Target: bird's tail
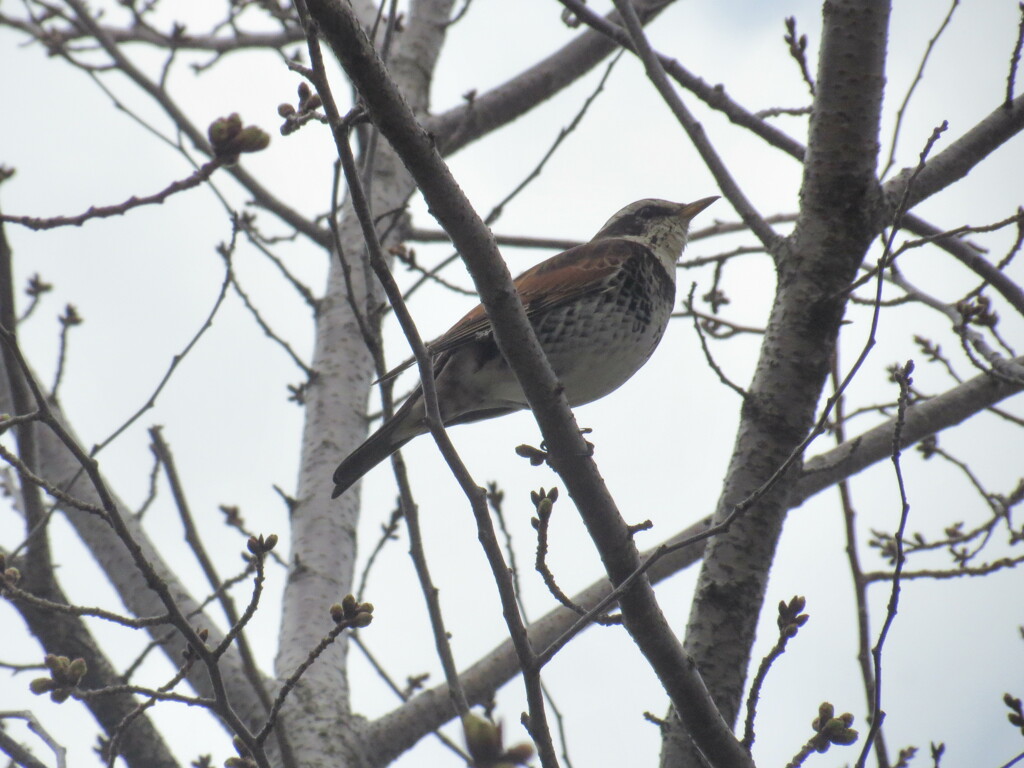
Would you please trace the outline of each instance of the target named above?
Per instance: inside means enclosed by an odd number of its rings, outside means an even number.
[[[335,487],[332,493],[332,498],[337,498],[372,469],[412,439],[418,432],[409,433],[406,422],[407,409],[404,405],[395,416],[371,435],[338,466],[333,476]]]

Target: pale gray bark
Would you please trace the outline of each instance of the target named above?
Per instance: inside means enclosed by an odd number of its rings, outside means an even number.
[[[379,288],[365,273],[364,245],[358,223],[347,208],[341,228],[342,257],[348,262],[354,301],[350,301],[340,258],[333,258],[318,312],[313,367],[317,374],[307,391],[297,498],[291,517],[292,548],[280,626],[276,671],[281,680],[291,674],[332,625],[327,609],[355,589],[352,582],[357,550],[358,492],[350,492],[332,501],[332,472],[339,457],[349,454],[367,433],[367,400],[375,366],[354,311],[360,311],[368,324],[367,308],[382,301]],[[360,719],[351,717],[346,670],[347,643],[342,635],[304,676],[285,709],[289,735],[303,765],[378,765],[378,756],[362,750]],[[413,5],[407,25],[389,58],[391,74],[419,115],[428,108],[430,80],[452,4],[449,0],[424,0]],[[416,187],[391,148],[381,141],[372,162],[372,206],[377,213],[403,207]],[[361,19],[366,26],[372,23],[373,15],[365,9]],[[389,243],[398,240],[399,231],[392,233]]]

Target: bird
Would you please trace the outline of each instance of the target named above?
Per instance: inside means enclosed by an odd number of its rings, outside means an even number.
[[[633,202],[615,213],[590,241],[557,254],[526,271],[513,281],[528,318],[572,408],[594,401],[619,388],[647,362],[664,334],[675,303],[675,266],[686,244],[691,220],[719,198],[713,195],[686,204],[651,198]],[[483,305],[476,306],[426,348],[432,357],[436,393],[442,423],[452,426],[500,416],[530,407],[515,376],[499,350]],[[417,386],[401,407],[342,462],[335,471],[332,498],[337,498],[377,465],[415,437],[428,432],[422,386]],[[381,377],[389,378],[413,364],[409,361]]]

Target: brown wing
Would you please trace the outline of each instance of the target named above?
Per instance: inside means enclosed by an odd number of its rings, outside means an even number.
[[[587,243],[562,252],[530,268],[515,279],[514,284],[529,317],[539,314],[588,294],[606,290],[610,283],[610,279],[631,258],[656,258],[645,246],[630,240],[609,239],[593,243]],[[491,325],[482,304],[478,304],[445,333],[427,345],[429,350],[436,355],[451,350],[491,332]],[[381,377],[381,381],[392,378],[413,365],[415,361],[411,359],[404,362]]]
[[[524,272],[513,281],[529,318],[589,294],[607,290],[614,275],[626,261],[637,256],[654,258],[647,248],[633,241],[616,239],[584,244],[558,254]],[[478,304],[444,334],[427,346],[435,354],[449,350],[491,332],[490,322],[482,305]]]

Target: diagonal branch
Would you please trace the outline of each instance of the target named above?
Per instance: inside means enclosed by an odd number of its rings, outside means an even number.
[[[87,666],[82,682],[89,687],[104,687],[118,682],[118,674],[80,616],[50,610],[34,602],[14,601],[15,606],[36,638],[48,653],[84,658]],[[39,412],[31,403],[30,382],[21,369],[15,334],[6,329],[15,327],[12,252],[0,223],[0,348],[0,406],[10,403],[10,411],[16,414]],[[52,565],[43,499],[39,488],[23,476],[21,484],[27,527],[31,530],[24,563],[19,563],[24,573],[23,586],[37,597],[63,605],[70,604],[56,578]],[[138,768],[148,765],[172,768],[177,763],[150,719],[141,717],[136,728],[126,735],[124,749],[130,765]],[[18,449],[28,469],[46,475],[43,445],[51,432],[28,420],[17,425]],[[131,695],[115,695],[102,702],[89,702],[88,707],[109,736],[115,732],[123,717],[137,706]],[[95,521],[99,519],[93,515],[78,513]]]
[[[988,375],[980,375],[930,399],[919,401],[907,410],[901,433],[903,448],[965,421],[985,409],[1024,390],[1024,385],[1014,385]],[[787,508],[796,508],[808,499],[891,455],[895,419],[890,419],[864,433],[850,438],[834,448],[807,460],[800,478],[795,482],[787,503]],[[390,713],[369,724],[366,736],[374,751],[393,750],[395,755],[409,748],[424,735],[451,719],[452,714],[446,686],[439,685],[420,694]],[[462,672],[460,676],[468,698],[473,704],[490,700],[499,688],[519,673],[517,658],[511,640],[506,640]],[[713,523],[710,514],[660,544],[673,550],[671,554],[659,560],[646,574],[652,583],[659,583],[694,564],[702,557],[703,544],[679,548],[682,543],[699,535]],[[555,640],[576,621],[577,615],[565,608],[557,607],[529,625],[529,640],[534,647],[545,647]],[[570,598],[574,604],[589,609],[611,594],[612,587],[605,578],[601,578]],[[417,723],[415,728],[399,728],[400,724]],[[641,554],[644,560],[653,549]]]
[[[615,506],[587,450],[556,379],[533,332],[491,234],[468,203],[442,159],[430,134],[419,126],[363,32],[351,8],[339,0],[315,0],[307,4],[339,60],[360,93],[375,124],[398,153],[417,182],[429,206],[464,257],[491,320],[498,345],[519,380],[550,449],[552,463],[562,477],[598,549],[613,584],[626,579],[641,563],[628,529]],[[622,596],[624,623],[640,649],[654,669],[700,747],[713,763],[750,765],[750,759],[711,702],[703,684],[657,604],[650,584],[643,578]]]
[[[162,86],[152,81],[126,56],[98,23],[82,0],[66,0],[85,29],[91,34],[111,58],[116,67],[120,71],[152,98],[199,151],[212,158],[213,152],[205,135],[188,117],[169,96]],[[273,213],[289,225],[319,244],[326,246],[330,244],[330,234],[306,218],[272,194],[238,164],[228,169],[238,182],[252,194],[258,205]]]
[[[1021,286],[985,258],[967,242],[957,237],[950,236],[936,239],[935,244],[945,250],[967,267],[979,275],[1006,299],[1020,314],[1024,317],[1024,291]],[[918,236],[935,237],[942,234],[942,230],[916,216],[908,215],[904,217],[904,227]]]
[[[720,188],[739,215],[768,251],[773,254],[781,239],[753,206],[729,172],[701,126],[686,107],[669,82],[665,70],[646,37],[630,0],[615,0],[637,53],[644,64],[648,76],[685,131],[714,177]]]
[[[1024,129],[1024,94],[1007,104],[1001,104],[943,151],[930,158],[921,172],[915,176],[909,199],[909,209],[964,177],[978,164],[1004,143]],[[905,169],[883,186],[892,209],[900,198],[910,179],[913,169]]]
[[[917,402],[908,409],[901,434],[903,448],[947,428],[959,424],[983,410],[1024,390],[1024,384],[989,375],[982,374],[942,394],[927,400]],[[888,456],[891,452],[894,421],[890,420],[859,435],[824,453],[807,460],[801,478],[794,484],[790,504],[795,507],[822,490],[865,469]],[[1024,358],[1018,358],[1012,362],[1024,365]]]
[[[777,251],[778,288],[737,433],[737,438],[716,511],[716,522],[723,519],[755,489],[762,487],[802,443],[812,427],[846,303],[841,292],[849,285],[882,223],[884,209],[876,174],[888,21],[888,5],[870,0],[828,0],[825,9],[814,104],[800,196],[801,208],[794,231]],[[787,487],[796,473],[792,466],[789,474],[725,533],[709,540],[691,609],[685,643],[727,719],[733,723],[739,710],[757,626],[788,503]],[[670,725],[662,753],[664,764],[689,766],[702,764],[688,734]]]
[[[618,48],[619,43],[596,31],[587,30],[557,51],[506,82],[482,94],[476,95],[465,104],[428,119],[423,125],[435,135],[440,153],[445,156],[452,154],[481,137],[511,122],[574,83],[593,69]],[[647,24],[676,0],[636,0],[636,13]],[[617,12],[606,17],[613,26],[618,17]]]
[[[750,112],[729,97],[722,84],[710,85],[687,70],[679,61],[664,54],[656,53],[658,60],[667,73],[680,85],[691,92],[710,107],[722,113],[733,123],[749,130],[770,145],[779,149],[797,159],[802,160],[805,149],[802,145],[766,120],[761,115]],[[610,17],[603,17],[591,10],[584,0],[559,0],[562,4],[584,23],[629,50],[635,52],[635,47],[629,32],[613,22]]]
[[[135,616],[152,616],[164,612],[164,606],[147,584],[141,573],[134,566],[128,552],[109,525],[97,516],[65,506],[63,510],[67,519],[101,568],[127,609]],[[42,476],[88,503],[99,506],[101,501],[94,488],[81,477],[75,482],[70,481],[81,474],[81,466],[51,430],[37,428],[39,469]],[[152,567],[173,594],[183,613],[195,623],[210,629],[210,642],[216,645],[222,638],[215,622],[204,614],[199,604],[179,582],[173,568],[167,563],[134,517],[125,515],[124,524]],[[262,718],[264,710],[246,680],[237,653],[231,651],[220,659],[221,674],[230,692],[233,705],[248,722],[257,722]],[[178,633],[167,634],[157,628],[150,633],[173,663],[177,665],[186,646]],[[203,696],[213,695],[207,678],[198,672],[190,677],[189,682]],[[10,410],[8,388],[4,385],[0,390],[0,410]],[[50,404],[52,415],[64,423],[66,431],[71,431],[58,406]],[[115,498],[117,509],[128,509],[126,505]]]

